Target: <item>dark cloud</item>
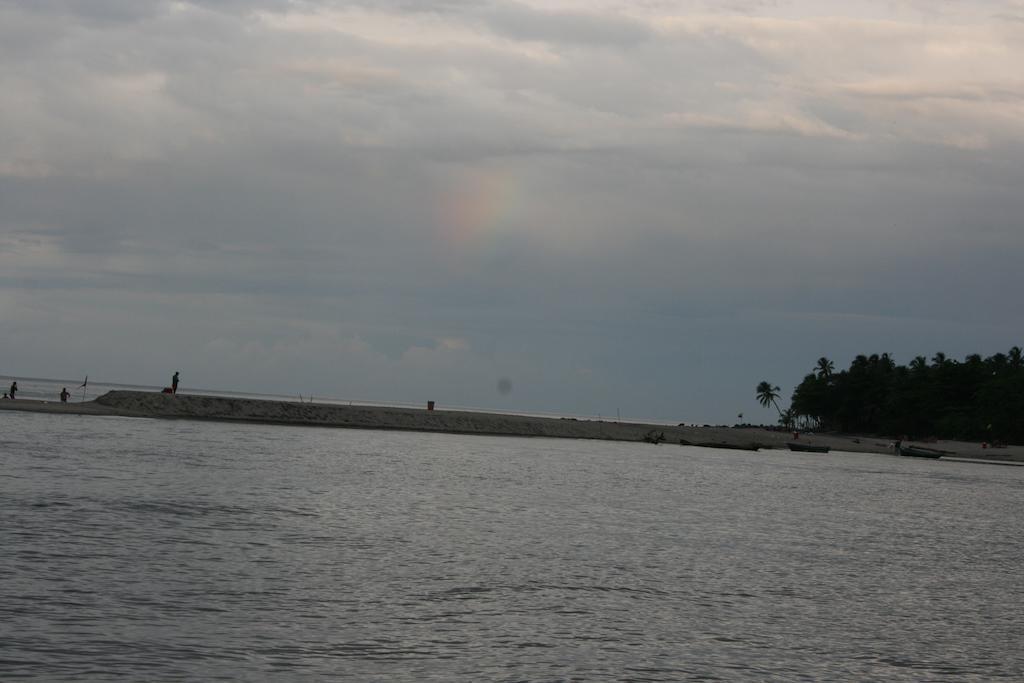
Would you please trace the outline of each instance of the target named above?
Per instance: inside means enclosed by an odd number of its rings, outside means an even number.
[[[821,354],[842,363],[855,353],[991,353],[1021,343],[1018,262],[1023,254],[1021,122],[1011,112],[1023,95],[1010,58],[1021,46],[988,22],[998,2],[976,11],[962,4],[929,20],[867,3],[851,6],[848,17],[820,19],[801,3],[742,3],[727,10],[709,3],[613,3],[313,2],[72,3],[0,3],[0,337],[7,373],[46,375],[81,373],[140,383],[169,358],[206,386],[464,405],[705,420],[757,415],[752,396],[757,380],[795,384]],[[515,393],[495,393],[495,377],[514,381]]]
[[[127,2],[120,0],[91,0],[84,2],[77,0],[35,0],[31,5],[31,13],[37,15],[60,17],[82,21],[109,22],[113,23],[134,22],[150,17],[160,12],[168,3],[164,0],[142,0]],[[27,9],[25,3],[18,0],[0,0],[0,11],[10,10],[23,11]]]

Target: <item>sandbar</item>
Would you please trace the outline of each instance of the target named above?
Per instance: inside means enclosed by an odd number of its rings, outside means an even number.
[[[0,401],[0,409],[63,414],[198,420],[302,426],[395,430],[500,436],[564,438],[693,445],[745,449],[784,449],[793,436],[789,433],[759,428],[677,426],[585,419],[540,417],[499,413],[297,402],[186,394],[175,395],[137,391],[111,391],[90,402],[64,403],[20,399]],[[800,443],[829,446],[832,450],[850,452],[892,453],[890,442],[884,438],[865,436],[858,437],[830,434],[800,434]],[[943,441],[925,445],[943,450],[951,457],[988,460],[1004,463],[1024,462],[1024,447],[1014,446],[1002,449],[984,449],[981,444]]]

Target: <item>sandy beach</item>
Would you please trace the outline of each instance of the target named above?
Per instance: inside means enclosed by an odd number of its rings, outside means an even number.
[[[308,403],[133,391],[111,391],[90,402],[65,403],[30,400],[1,401],[0,409],[63,414],[227,421],[303,426],[397,430],[507,436],[588,439],[641,442],[655,440],[667,445],[681,444],[741,448],[787,449],[786,443],[793,440],[792,434],[758,428],[674,426],[565,418],[550,418],[478,412]],[[983,448],[981,444],[942,441],[919,444],[944,451],[947,457],[1024,463],[1024,447],[1015,446],[999,449]],[[890,441],[883,438],[819,434],[800,434],[799,443],[827,446],[836,451],[891,453]]]

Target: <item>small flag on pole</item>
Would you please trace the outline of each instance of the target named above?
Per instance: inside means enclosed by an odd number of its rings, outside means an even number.
[[[79,387],[83,389],[82,396],[82,402],[84,402],[85,398],[86,389],[88,382],[88,378],[87,374],[84,381],[81,386]]]

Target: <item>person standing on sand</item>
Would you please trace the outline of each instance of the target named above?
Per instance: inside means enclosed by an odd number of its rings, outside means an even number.
[[[179,371],[176,371],[172,378],[172,394],[176,394],[179,382]]]
[[[60,393],[60,399],[62,403],[67,403],[70,394],[65,386]]]
[[[13,381],[8,393],[11,400],[15,399],[15,395],[18,390],[17,381]]]

